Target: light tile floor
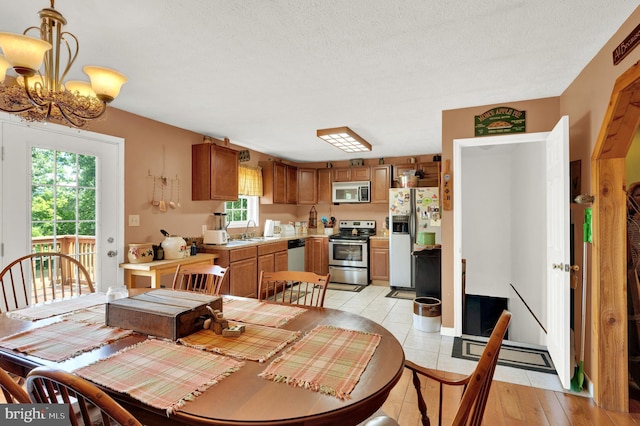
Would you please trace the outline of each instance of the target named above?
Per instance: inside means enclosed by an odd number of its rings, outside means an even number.
[[[369,285],[360,292],[352,292],[328,289],[325,298],[324,306],[354,313],[368,318],[379,323],[392,333],[403,346],[406,358],[420,365],[430,368],[464,374],[468,374],[472,372],[477,362],[451,357],[453,342],[453,338],[448,336],[441,336],[439,332],[430,333],[418,330],[413,327],[413,300],[387,298],[390,288],[386,286]],[[529,371],[510,367],[497,366],[494,377],[495,380],[558,391],[564,391],[557,376],[552,374]],[[582,391],[583,396],[588,396],[588,392]]]

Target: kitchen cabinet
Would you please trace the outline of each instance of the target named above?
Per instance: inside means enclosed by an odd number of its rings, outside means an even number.
[[[422,171],[424,177],[419,182],[419,186],[426,187],[440,187],[440,180],[441,162],[427,162],[423,163],[411,163],[398,165],[394,165],[393,170],[393,175],[394,181],[398,179],[398,177],[403,175],[405,171],[414,170]]]
[[[349,167],[333,168],[333,181],[336,182],[359,181],[371,181],[371,171],[369,166],[352,166],[354,167]]]
[[[389,199],[389,189],[391,186],[391,179],[392,169],[391,165],[380,165],[376,166],[371,166],[371,203],[388,203]]]
[[[297,167],[278,162],[269,161],[259,162],[259,166],[262,167],[263,179],[263,195],[260,199],[260,204],[297,204],[298,194],[298,172]]]
[[[208,143],[197,144],[192,146],[192,200],[212,200],[233,201],[238,199],[238,151],[226,147]]]
[[[319,236],[314,238],[313,236],[307,238],[305,246],[305,270],[309,272],[313,272],[320,275],[325,275],[329,273],[328,256],[328,238]]]
[[[288,245],[286,240],[274,243],[258,245],[258,261],[257,277],[258,279],[261,271],[274,272],[279,271],[288,270]]]
[[[298,204],[304,204],[313,205],[317,203],[318,199],[318,187],[317,178],[318,170],[313,168],[298,168]]]
[[[332,204],[332,169],[328,168],[323,168],[321,169],[317,169],[317,204]]]
[[[370,239],[370,280],[376,280],[389,281],[389,249],[388,240],[384,239]]]
[[[206,249],[207,252],[218,254],[217,264],[228,269],[227,276],[222,285],[221,293],[245,297],[257,297],[257,279],[258,275],[257,254],[257,246],[250,246],[231,250],[225,249]]]

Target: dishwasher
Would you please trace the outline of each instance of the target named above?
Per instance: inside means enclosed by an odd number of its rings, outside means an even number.
[[[288,241],[288,271],[305,271],[305,239],[293,239]]]

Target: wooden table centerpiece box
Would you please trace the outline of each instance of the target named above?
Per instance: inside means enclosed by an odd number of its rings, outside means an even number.
[[[193,333],[203,328],[204,320],[209,317],[210,313],[206,306],[210,307],[214,310],[222,311],[222,297],[191,292],[163,289],[156,289],[134,296],[115,300],[106,304],[106,325],[123,328],[150,335],[175,340]]]

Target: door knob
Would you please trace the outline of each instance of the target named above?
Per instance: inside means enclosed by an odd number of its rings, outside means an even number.
[[[560,269],[560,270],[564,269],[564,265],[563,263],[555,264],[556,263],[552,264],[553,269]]]
[[[107,256],[110,257],[116,257],[118,253],[116,252],[118,251],[111,250],[107,252]]]

